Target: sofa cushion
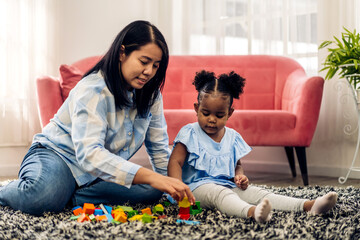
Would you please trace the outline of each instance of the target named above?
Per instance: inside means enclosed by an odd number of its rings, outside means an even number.
[[[59,70],[60,72],[60,84],[62,97],[64,101],[68,97],[69,93],[81,79],[84,73],[74,66],[64,64],[62,65],[61,65]]]

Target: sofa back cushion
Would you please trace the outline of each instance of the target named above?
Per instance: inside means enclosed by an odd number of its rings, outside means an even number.
[[[192,109],[197,97],[197,93],[192,83],[196,73],[201,70],[213,71],[217,75],[234,71],[246,79],[244,94],[240,96],[240,99],[234,101],[234,109],[268,110],[281,109],[281,102],[283,89],[288,75],[297,69],[303,69],[296,61],[289,58],[280,56],[256,55],[229,56],[223,55],[215,55],[213,56],[170,56],[168,71],[167,72],[165,85],[163,93],[165,109]]]

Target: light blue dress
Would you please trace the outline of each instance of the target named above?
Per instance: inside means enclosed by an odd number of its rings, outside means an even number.
[[[182,180],[190,187],[191,191],[204,184],[209,183],[213,183],[231,188],[235,188],[236,186],[232,179],[235,177],[235,169],[237,161],[249,153],[252,149],[243,139],[240,134],[231,128],[225,127],[225,133],[220,143],[216,142],[207,135],[196,122],[184,126],[179,132],[174,142],[174,147],[180,142],[185,145],[189,154],[188,155],[184,163],[182,170]]]

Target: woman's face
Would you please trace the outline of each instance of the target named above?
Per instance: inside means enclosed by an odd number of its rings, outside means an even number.
[[[141,89],[148,81],[154,77],[159,67],[162,57],[162,51],[159,46],[154,43],[149,43],[145,45],[127,55],[123,51],[120,55],[120,69],[125,80],[127,84],[127,90],[136,89]]]

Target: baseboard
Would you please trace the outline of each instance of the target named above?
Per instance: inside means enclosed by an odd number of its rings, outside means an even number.
[[[3,177],[14,177],[18,176],[19,169],[19,165],[4,165],[6,166],[1,166],[0,171],[0,176]]]
[[[273,173],[286,174],[291,174],[290,168],[288,163],[263,162],[250,160],[245,160],[245,159],[241,161],[243,167],[245,171]],[[339,177],[345,177],[348,171],[348,168],[331,167],[317,166],[308,166],[308,175],[311,176]],[[351,171],[349,178],[360,179],[360,172]],[[297,175],[301,175],[299,168],[299,166],[296,166]]]

